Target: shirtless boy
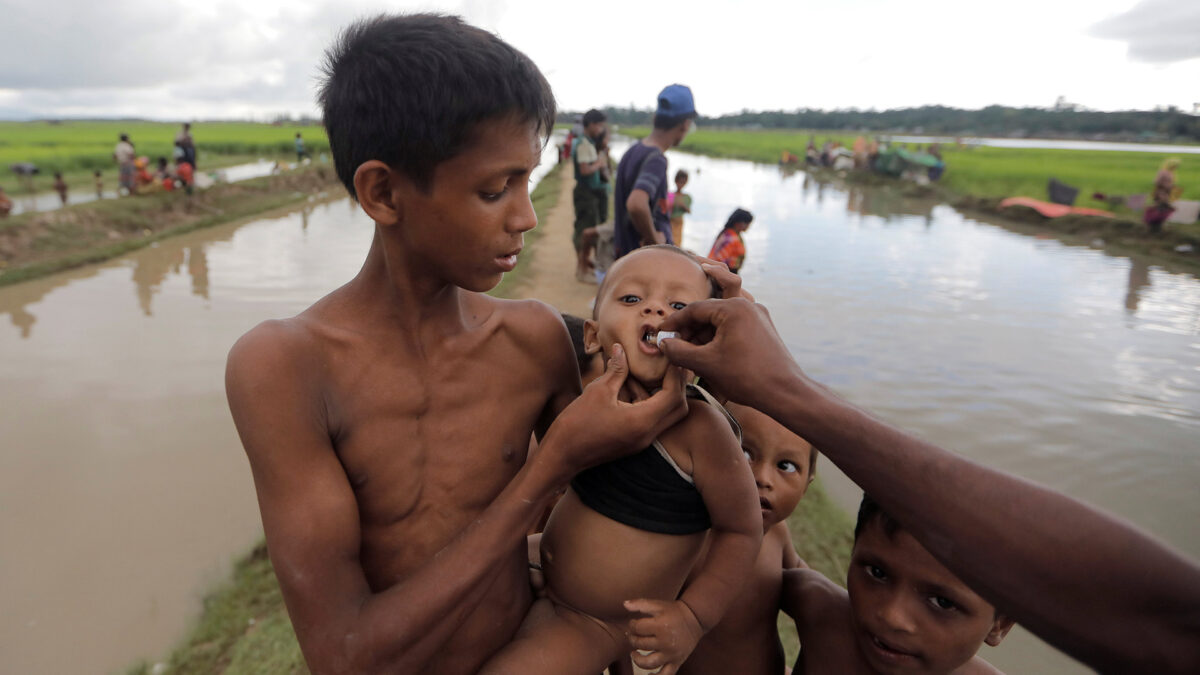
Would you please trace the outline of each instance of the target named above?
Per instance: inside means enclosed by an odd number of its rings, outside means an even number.
[[[651,399],[633,405],[616,400],[625,374],[624,351],[614,349],[607,374],[566,410],[580,381],[560,316],[542,303],[503,301],[482,295],[516,264],[524,233],[537,224],[527,188],[557,109],[548,85],[532,61],[496,37],[449,16],[377,16],[351,26],[328,53],[320,98],[338,176],[376,226],[372,243],[359,275],[294,318],[263,322],[240,339],[229,354],[226,381],[231,410],[253,471],[268,548],[304,657],[313,673],[475,673],[490,655],[510,640],[531,605],[524,536],[555,493],[577,472],[649,441],[683,416],[686,406],[675,378]],[[535,456],[525,461],[531,432],[546,430],[558,411]]]
[[[542,673],[592,675],[630,654],[639,667],[674,674],[703,634],[717,624],[740,590],[761,544],[762,524],[753,479],[729,418],[717,402],[696,388],[687,417],[660,435],[654,445],[628,457],[596,467],[578,475],[551,515],[540,544],[547,598],[537,600],[515,641],[480,671],[489,674]],[[690,303],[710,297],[711,283],[698,261],[674,246],[651,246],[630,253],[613,266],[598,291],[592,319],[584,325],[587,351],[612,354],[616,344],[629,345],[629,385],[653,390],[672,377],[665,358],[656,345],[657,327],[665,318]],[[697,567],[696,562],[707,541],[708,554]],[[682,587],[693,567],[695,571],[686,589]]]
[[[817,453],[809,443],[766,415],[749,407],[729,402],[727,408],[741,426],[743,447],[758,489],[764,534],[758,556],[741,592],[729,607],[722,621],[705,635],[679,671],[681,675],[721,675],[732,673],[747,675],[781,675],[785,670],[785,659],[777,628],[784,570],[806,566],[795,551],[786,522],[813,480]]]
[[[974,655],[982,643],[998,646],[1014,623],[944,567],[898,523],[892,519],[867,495],[860,506],[846,590],[819,573],[808,569],[785,572],[783,607],[795,620],[802,647],[793,674],[841,673],[854,674],[908,673],[934,675],[986,675],[1000,672]]]

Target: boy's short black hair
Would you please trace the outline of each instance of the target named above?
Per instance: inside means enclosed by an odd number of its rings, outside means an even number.
[[[673,115],[655,114],[653,120],[653,127],[656,129],[668,130],[674,128],[687,120],[695,118],[696,114],[694,112],[680,115]]]
[[[563,313],[562,318],[568,330],[572,343],[581,375],[589,369],[595,356],[587,353],[584,343],[584,319],[570,314]]]
[[[674,177],[674,181],[678,182],[681,178],[686,180],[690,177],[687,171],[683,169],[679,169],[676,173]]]
[[[865,492],[858,511],[854,534],[856,540],[864,528],[874,519],[880,519],[886,534],[890,537],[901,528],[898,522],[893,519]]]
[[[607,121],[607,116],[603,111],[596,109],[589,109],[584,115],[582,119],[582,123],[585,127],[592,124]]]
[[[473,132],[480,123],[509,116],[535,124],[538,134],[546,136],[556,120],[556,103],[548,82],[529,58],[493,34],[465,23],[458,17],[435,14],[381,15],[357,21],[346,29],[326,53],[322,71],[325,78],[318,95],[338,177],[354,197],[353,177],[359,165],[372,159],[379,160],[404,173],[423,189],[429,189],[436,166],[460,153],[473,139]]]

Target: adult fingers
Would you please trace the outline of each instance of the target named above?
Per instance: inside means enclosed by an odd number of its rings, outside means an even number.
[[[742,289],[742,280],[740,276],[731,272],[725,264],[711,261],[701,263],[702,270],[721,288],[722,298],[726,299],[738,297],[745,297],[752,300],[750,294]]]
[[[659,327],[659,331],[673,331],[687,334],[698,332],[705,328],[719,326],[723,319],[725,309],[723,305],[728,300],[716,300],[710,299],[692,303],[667,317]]]
[[[623,348],[619,343],[615,343],[612,350],[612,354],[607,363],[605,373],[600,378],[604,383],[604,385],[613,391],[614,395],[619,392],[627,377],[628,373],[628,367],[625,353]]]
[[[710,345],[695,345],[681,339],[670,338],[663,341],[660,347],[671,363],[694,371],[703,376],[707,373],[708,354],[714,348]]]

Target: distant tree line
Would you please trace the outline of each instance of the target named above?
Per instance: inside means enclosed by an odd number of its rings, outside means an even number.
[[[705,126],[776,129],[805,129],[971,136],[1045,137],[1095,138],[1121,140],[1167,140],[1200,141],[1200,116],[1188,114],[1173,107],[1162,110],[1105,112],[1075,109],[1019,108],[994,105],[977,111],[940,106],[928,106],[880,111],[799,109],[794,111],[746,111],[714,117],[699,117],[698,122]],[[652,110],[607,107],[609,122],[620,125],[650,125],[652,118]],[[563,112],[559,121],[570,122],[580,113]]]

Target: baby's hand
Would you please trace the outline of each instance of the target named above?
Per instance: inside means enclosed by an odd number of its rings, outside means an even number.
[[[631,655],[633,662],[640,668],[651,670],[662,667],[658,675],[673,675],[694,649],[704,632],[693,611],[682,601],[664,601],[639,599],[624,602],[625,608],[633,613],[646,615],[641,618],[633,618],[629,624],[630,641],[635,650]]]

